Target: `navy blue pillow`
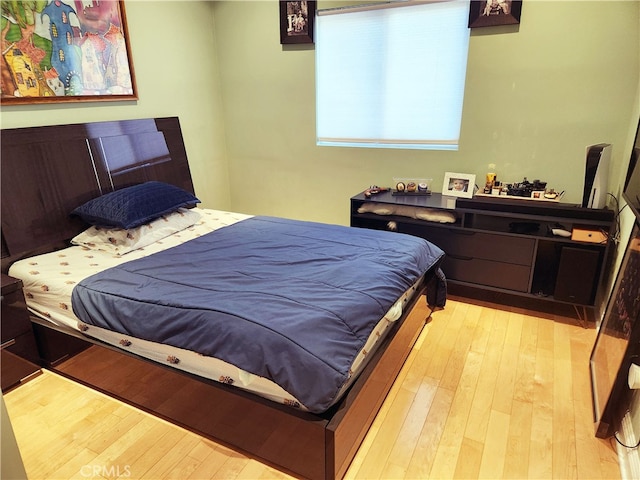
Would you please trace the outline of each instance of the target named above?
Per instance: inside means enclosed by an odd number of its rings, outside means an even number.
[[[72,215],[78,215],[86,222],[92,225],[114,227],[128,229],[137,227],[163,215],[174,211],[181,207],[188,207],[200,203],[199,199],[190,193],[178,187],[157,181],[151,181],[111,192],[91,200],[73,210]]]

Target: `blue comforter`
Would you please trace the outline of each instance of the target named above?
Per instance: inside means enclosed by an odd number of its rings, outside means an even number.
[[[117,266],[85,279],[75,287],[72,297],[74,313],[85,323],[156,342],[176,346],[219,358],[249,372],[271,379],[302,402],[311,412],[322,412],[328,408],[349,376],[349,368],[374,327],[396,300],[427,271],[436,265],[444,254],[439,248],[419,238],[402,234],[267,217],[253,217],[156,254]]]

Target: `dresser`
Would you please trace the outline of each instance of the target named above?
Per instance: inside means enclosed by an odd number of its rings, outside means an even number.
[[[614,211],[606,209],[589,209],[570,204],[525,199],[514,197],[476,197],[469,199],[450,197],[435,193],[428,195],[394,195],[389,191],[367,197],[363,192],[351,198],[350,224],[354,227],[389,230],[421,237],[437,245],[445,251],[446,255],[442,268],[450,285],[504,293],[548,301],[586,307],[592,307],[601,303],[602,286],[609,255],[615,217]],[[375,204],[391,210],[411,210],[404,207],[429,208],[436,212],[445,212],[455,215],[454,223],[442,223],[393,214],[381,215],[372,212],[358,213],[365,203],[368,211]]]
[[[39,355],[31,323],[22,290],[22,281],[2,273],[0,330],[1,334],[1,376],[1,387],[3,392],[12,388],[40,373]]]

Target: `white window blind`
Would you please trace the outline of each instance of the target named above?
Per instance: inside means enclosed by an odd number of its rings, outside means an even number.
[[[382,7],[350,8],[319,11],[316,23],[316,89],[317,145],[326,145],[457,150],[462,112],[469,37],[468,19],[469,0],[453,0],[433,3],[390,3]]]

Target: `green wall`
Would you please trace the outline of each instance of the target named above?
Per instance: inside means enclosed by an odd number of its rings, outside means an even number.
[[[637,122],[640,51],[640,1],[600,1],[524,1],[520,26],[472,30],[460,150],[456,152],[319,147],[315,145],[314,45],[282,46],[279,42],[279,10],[277,1],[240,1],[218,2],[125,0],[130,39],[140,99],[136,102],[106,102],[2,107],[0,119],[3,128],[175,115],[180,117],[196,189],[205,207],[348,224],[348,198],[371,184],[391,185],[393,177],[433,177],[435,190],[439,192],[445,171],[471,173],[483,178],[489,163],[495,163],[499,180],[520,181],[523,177],[546,180],[550,187],[567,191],[565,201],[579,202],[581,195],[585,146],[605,141],[614,144],[611,189],[617,195]],[[331,5],[320,0],[319,8]]]
[[[581,202],[586,145],[602,142],[613,143],[614,164],[610,175],[615,184],[629,157],[630,124],[638,122],[633,107],[639,84],[639,2],[614,2],[578,1],[566,2],[524,1],[520,27],[479,28],[472,31],[470,45],[460,150],[455,152],[317,147],[315,143],[314,48],[280,46],[277,2],[216,2],[213,9],[218,52],[230,172],[232,205],[236,211],[264,213],[348,224],[348,198],[371,184],[391,186],[393,177],[434,178],[434,191],[440,191],[445,171],[472,173],[484,178],[489,163],[495,163],[499,180],[545,179],[550,187],[566,191],[565,202]],[[320,0],[319,9],[330,5]]]

